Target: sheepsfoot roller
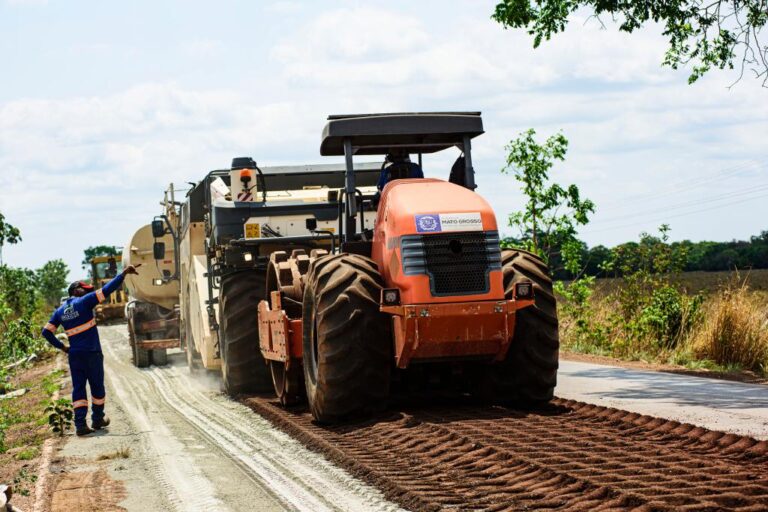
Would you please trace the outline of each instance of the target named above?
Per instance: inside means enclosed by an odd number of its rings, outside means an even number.
[[[346,157],[343,188],[327,191],[328,200],[337,207],[335,219],[339,229],[317,230],[317,216],[306,219],[306,227],[316,238],[322,233],[328,239],[287,237],[269,239],[273,251],[263,255],[266,286],[258,307],[251,310],[252,325],[257,325],[260,353],[269,368],[276,394],[285,405],[306,401],[315,419],[321,422],[341,421],[385,408],[392,383],[407,380],[409,389],[441,383],[490,401],[535,404],[552,399],[558,364],[558,339],[556,305],[547,266],[539,257],[521,250],[501,250],[496,218],[488,203],[475,190],[475,175],[472,163],[471,140],[484,132],[479,113],[388,114],[331,116],[323,132],[320,154]],[[362,186],[353,155],[382,155],[376,189]],[[424,171],[436,176],[441,169],[426,167],[424,156],[452,148],[459,151],[453,167],[444,170],[449,180],[424,178]],[[288,251],[274,248],[291,240],[301,241],[302,247]],[[266,249],[268,244],[263,240],[248,242]],[[317,180],[309,173],[304,178],[309,184]]]

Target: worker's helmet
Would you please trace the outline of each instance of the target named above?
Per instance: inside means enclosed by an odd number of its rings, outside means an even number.
[[[82,288],[87,293],[93,290],[93,286],[85,282],[81,281],[75,281],[69,285],[68,292],[70,297],[74,296],[76,288]]]

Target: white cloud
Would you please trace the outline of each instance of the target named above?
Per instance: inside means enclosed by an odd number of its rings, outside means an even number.
[[[410,9],[328,8],[305,22],[290,23],[269,54],[252,54],[255,65],[244,70],[238,60],[238,79],[212,89],[184,81],[123,86],[117,94],[69,96],[57,99],[16,99],[0,105],[0,210],[25,233],[24,246],[5,250],[10,262],[34,265],[54,256],[45,248],[52,243],[76,262],[84,246],[103,242],[122,244],[137,225],[157,213],[157,202],[167,182],[199,180],[208,169],[225,167],[233,156],[251,155],[264,165],[317,162],[320,130],[327,113],[428,110],[483,110],[486,133],[473,143],[480,192],[490,200],[501,220],[521,203],[515,180],[498,173],[504,162],[504,145],[521,131],[534,126],[542,137],[562,129],[571,142],[567,161],[553,171],[559,181],[578,184],[585,195],[597,201],[599,223],[635,211],[622,199],[667,189],[671,183],[695,183],[698,178],[738,164],[768,160],[764,143],[768,127],[768,106],[764,91],[745,82],[729,92],[727,75],[716,72],[693,86],[686,85],[686,74],[659,67],[665,43],[656,29],[628,35],[577,20],[562,34],[533,51],[530,37],[520,31],[503,30],[472,4],[456,7],[456,16],[418,17]],[[765,205],[752,205],[730,211],[673,221],[673,234],[692,238],[746,236],[764,227]],[[198,56],[234,47],[218,37],[174,44],[175,51]],[[701,191],[712,194],[765,181],[763,172],[743,173]],[[589,243],[614,243],[652,225],[598,233],[597,222]],[[427,175],[445,176],[452,156],[425,159]],[[232,76],[232,69],[218,67],[218,57],[205,64],[211,76]],[[265,7],[266,13],[297,8],[291,2]],[[660,212],[677,198],[654,201]]]

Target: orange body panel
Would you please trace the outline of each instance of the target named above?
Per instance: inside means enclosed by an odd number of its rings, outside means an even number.
[[[292,359],[301,359],[303,354],[302,331],[302,320],[289,318],[281,307],[279,292],[272,292],[272,303],[271,308],[268,301],[264,300],[259,303],[257,320],[259,325],[259,340],[261,353],[265,359],[284,362],[290,364]]]
[[[486,357],[498,361],[505,357],[514,331],[516,310],[533,304],[533,300],[503,300],[499,301],[468,302],[445,304],[430,304],[395,306],[382,306],[381,311],[393,314],[393,326],[395,357],[397,367],[406,368],[413,359],[436,359],[478,357]]]
[[[409,235],[433,236],[437,234],[498,231],[496,219],[491,207],[481,196],[461,186],[437,179],[404,179],[390,182],[383,191],[378,211],[373,240],[372,257],[379,267],[387,288],[399,288],[402,306],[382,306],[381,311],[392,314],[393,341],[397,367],[406,368],[412,360],[436,360],[454,358],[484,358],[497,361],[505,357],[514,331],[515,311],[532,303],[528,301],[505,300],[502,271],[494,270],[489,273],[489,291],[483,294],[448,296],[432,296],[429,274],[405,275],[402,268],[401,237]]]
[[[490,293],[455,297],[435,297],[430,294],[429,275],[403,275],[401,266],[400,237],[404,235],[431,235],[417,227],[417,216],[464,214],[471,215],[479,214],[481,225],[471,226],[473,231],[497,231],[496,219],[491,207],[480,195],[461,186],[437,179],[404,179],[391,182],[385,187],[379,205],[373,240],[372,258],[378,265],[387,287],[400,289],[402,304],[418,304],[500,300],[504,297],[501,271],[490,271]],[[433,233],[459,232],[451,228]]]

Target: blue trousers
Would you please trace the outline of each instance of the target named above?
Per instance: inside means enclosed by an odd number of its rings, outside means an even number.
[[[86,383],[90,388],[92,411],[92,421],[100,421],[104,416],[105,393],[103,361],[103,354],[99,352],[70,352],[68,356],[69,364],[73,387],[72,398],[74,412],[75,428],[81,429],[86,427],[86,419],[89,405],[86,390]]]

